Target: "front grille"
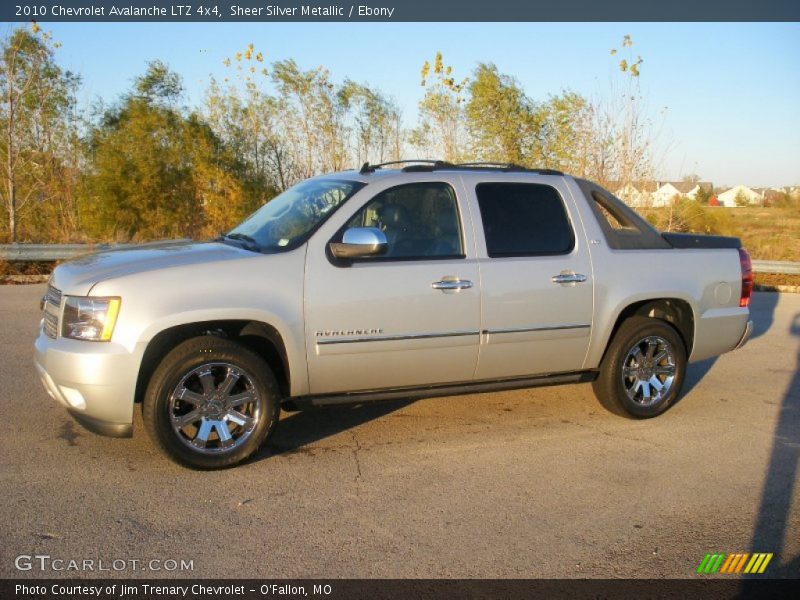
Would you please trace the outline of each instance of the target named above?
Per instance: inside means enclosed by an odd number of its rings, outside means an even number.
[[[47,336],[51,338],[56,338],[58,334],[58,326],[62,297],[61,291],[49,284],[45,297],[44,314],[44,331]]]

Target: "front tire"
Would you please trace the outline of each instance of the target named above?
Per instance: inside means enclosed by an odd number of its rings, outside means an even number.
[[[671,325],[659,319],[638,316],[629,318],[622,324],[610,345],[601,364],[599,376],[593,385],[595,394],[602,403],[613,412],[640,418],[650,418],[661,414],[673,404],[679,395],[685,378],[687,358],[685,346],[681,337]]]
[[[143,421],[150,437],[174,461],[194,469],[219,469],[233,466],[245,460],[265,442],[278,422],[280,394],[278,385],[267,363],[258,355],[240,343],[215,336],[202,336],[185,341],[168,353],[151,377],[143,403]]]

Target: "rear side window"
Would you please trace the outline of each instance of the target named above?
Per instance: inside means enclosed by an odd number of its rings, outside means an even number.
[[[485,183],[477,185],[476,190],[489,257],[553,255],[570,253],[574,246],[574,235],[562,199],[556,190],[549,185],[516,183]]]

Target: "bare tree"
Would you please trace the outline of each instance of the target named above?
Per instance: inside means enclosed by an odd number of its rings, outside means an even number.
[[[353,131],[353,151],[357,164],[369,160],[382,162],[399,155],[397,135],[399,125],[402,129],[400,111],[396,103],[366,84],[359,84],[351,80],[345,80],[339,91],[339,100],[353,125],[349,128]]]
[[[17,241],[19,213],[33,198],[44,200],[48,191],[52,191],[53,179],[47,175],[57,169],[60,157],[55,153],[65,140],[69,140],[74,90],[78,82],[78,78],[55,65],[53,54],[58,45],[34,23],[31,29],[15,29],[0,45],[0,159],[3,179],[2,194],[8,218],[9,237],[12,242]]]
[[[423,65],[421,73],[421,85],[427,89],[419,105],[419,126],[412,132],[410,140],[411,144],[432,156],[456,163],[466,157],[466,123],[464,105],[464,93],[468,84],[467,77],[457,83],[453,74],[453,68],[444,64],[442,54],[437,52],[432,68],[428,60]]]
[[[587,125],[593,142],[588,149],[587,175],[606,185],[614,183],[621,187],[629,184],[633,185],[653,179],[655,170],[655,143],[658,136],[656,120],[650,113],[640,86],[640,77],[643,60],[641,56],[634,56],[632,48],[634,43],[630,35],[625,35],[620,49],[612,49],[610,53],[617,59],[618,77],[612,77],[608,90],[590,103]]]

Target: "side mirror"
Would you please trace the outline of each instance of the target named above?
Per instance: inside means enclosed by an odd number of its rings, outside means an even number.
[[[342,259],[349,259],[376,256],[384,254],[388,249],[388,243],[384,232],[377,228],[371,227],[364,227],[362,228],[353,228],[346,230],[341,243],[333,242],[329,244],[331,252],[334,257]]]

